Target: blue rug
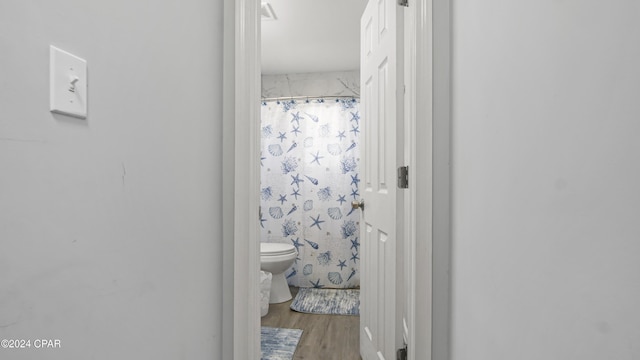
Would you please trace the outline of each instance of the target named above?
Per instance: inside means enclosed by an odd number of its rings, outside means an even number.
[[[298,329],[291,329],[267,327],[261,327],[261,360],[292,360],[295,351],[303,331]]]
[[[300,288],[299,291],[290,306],[292,310],[305,313],[320,314],[351,315],[359,315],[359,289],[329,289],[307,288]]]

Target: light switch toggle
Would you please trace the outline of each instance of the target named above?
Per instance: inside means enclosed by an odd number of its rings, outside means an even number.
[[[70,80],[71,78],[69,91],[75,93],[75,88],[76,84],[79,80],[80,79],[76,76],[72,76],[71,75]]]

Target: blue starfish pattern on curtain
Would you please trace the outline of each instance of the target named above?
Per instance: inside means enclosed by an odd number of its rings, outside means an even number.
[[[351,209],[351,201],[359,197],[359,140],[358,136],[360,124],[359,101],[355,99],[339,99],[335,101],[318,99],[303,101],[263,101],[261,108],[261,205],[263,213],[261,219],[261,242],[293,243],[299,254],[294,264],[286,272],[288,283],[293,286],[323,288],[359,288],[359,228],[360,212]]]

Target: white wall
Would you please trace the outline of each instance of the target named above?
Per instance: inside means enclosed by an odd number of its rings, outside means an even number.
[[[61,339],[62,349],[0,350],[1,359],[214,359],[220,357],[222,304],[221,295],[221,232],[222,2],[199,0],[172,2],[143,1],[5,0],[0,3],[0,339]],[[48,68],[50,43],[88,60],[89,78],[89,118],[83,121],[49,113]]]
[[[268,0],[278,20],[261,20],[261,69],[264,74],[275,74],[342,71],[350,69],[358,69],[360,64],[359,54],[360,50],[360,19],[368,0],[324,0],[320,1],[312,0]]]
[[[452,159],[453,163],[452,206],[452,351],[454,360],[487,359],[544,359],[553,360],[640,359],[640,189],[640,140],[640,66],[640,4],[632,1],[615,0],[604,2],[590,0],[484,1],[453,0]]]
[[[261,75],[261,95],[263,98],[305,96],[360,96],[360,73],[358,69],[353,71],[327,72],[269,75]]]

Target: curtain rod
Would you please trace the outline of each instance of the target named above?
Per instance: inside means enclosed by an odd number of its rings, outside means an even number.
[[[299,96],[279,97],[261,98],[262,101],[270,101],[293,100],[297,100],[318,99],[322,99],[333,98],[337,99],[341,98],[356,99],[360,99],[359,95],[337,95],[333,96]]]

